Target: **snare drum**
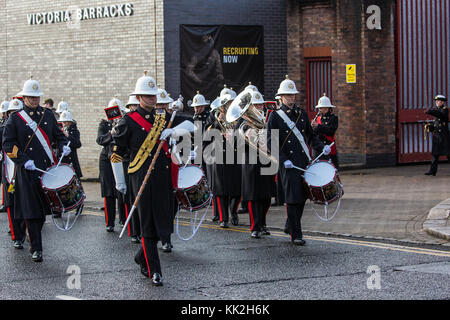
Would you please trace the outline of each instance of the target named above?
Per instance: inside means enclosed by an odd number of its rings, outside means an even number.
[[[61,164],[58,166],[53,166],[46,170],[46,173],[43,174],[41,178],[41,185],[47,201],[52,212],[66,212],[78,207],[84,203],[85,195],[80,181],[76,175],[72,166],[65,164]]]
[[[209,205],[212,197],[212,195],[206,181],[203,171],[200,167],[193,165],[188,165],[185,167],[180,167],[178,175],[178,187],[176,191],[176,198],[183,209],[195,211],[199,210]]]
[[[341,198],[344,193],[343,191],[343,187],[336,169],[329,161],[318,161],[308,166],[304,174],[304,183],[308,198],[316,204],[327,205]]]

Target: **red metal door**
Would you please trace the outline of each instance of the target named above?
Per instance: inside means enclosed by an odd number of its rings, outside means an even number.
[[[307,104],[306,108],[310,119],[312,120],[316,115],[317,111],[315,108],[320,98],[325,93],[330,99],[332,102],[332,80],[331,57],[327,58],[318,58],[306,59],[306,74]]]
[[[449,96],[450,68],[448,64],[450,57],[448,23],[450,4],[450,0],[397,0],[397,105],[398,163],[427,161],[431,159],[431,134],[424,132],[424,121],[433,119],[425,115],[425,110],[435,105],[433,99],[435,95],[442,94]]]

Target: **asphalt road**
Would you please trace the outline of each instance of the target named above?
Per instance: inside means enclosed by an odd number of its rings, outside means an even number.
[[[185,242],[173,235],[174,252],[170,253],[160,252],[165,286],[157,288],[151,286],[149,280],[143,277],[133,259],[138,247],[126,238],[119,239],[117,227],[115,233],[105,232],[103,215],[99,212],[84,212],[74,228],[68,232],[58,231],[49,218],[43,229],[44,259],[43,263],[34,263],[31,259],[26,242],[24,250],[13,249],[8,233],[7,217],[3,213],[0,217],[0,252],[1,256],[0,299],[12,300],[31,299],[53,300],[64,299],[101,300],[107,299],[120,300],[240,300],[355,299],[450,299],[450,251],[440,246],[410,246],[332,237],[306,236],[307,245],[303,247],[292,246],[284,233],[277,231],[261,239],[251,239],[246,227],[238,227],[225,230],[205,222],[193,240]],[[185,226],[181,226],[180,232],[187,237],[189,229]],[[380,272],[367,273],[371,268]]]

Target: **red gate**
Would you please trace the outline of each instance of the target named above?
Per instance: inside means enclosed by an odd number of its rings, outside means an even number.
[[[396,37],[397,49],[397,118],[399,143],[397,152],[399,163],[427,161],[431,159],[431,134],[424,132],[424,121],[433,119],[426,115],[424,111],[434,105],[433,99],[436,94],[444,94],[448,97],[450,68],[448,64],[450,55],[449,44],[448,19],[450,15],[450,0],[397,0],[397,33]]]
[[[317,112],[315,108],[320,98],[325,93],[330,99],[332,102],[332,79],[331,58],[312,58],[310,59],[305,59],[306,65],[306,72],[307,106],[307,110],[309,117],[311,120],[316,116]]]

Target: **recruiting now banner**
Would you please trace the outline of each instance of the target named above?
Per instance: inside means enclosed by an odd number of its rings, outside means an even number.
[[[256,86],[262,93],[264,85],[263,26],[230,26],[226,25],[214,26],[180,25],[181,61],[181,93],[185,99],[191,100],[198,90],[206,99],[211,101],[218,97],[225,85],[238,93],[247,86],[249,82]]]

